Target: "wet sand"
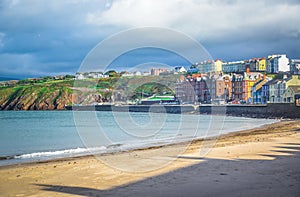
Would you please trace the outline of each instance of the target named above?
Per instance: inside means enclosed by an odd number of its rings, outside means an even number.
[[[255,195],[264,196],[300,196],[300,121],[283,121],[255,129],[223,135],[217,139],[199,140],[194,142],[182,153],[178,155],[178,150],[183,150],[187,144],[183,143],[179,144],[104,155],[97,157],[89,156],[34,163],[0,167],[0,196],[132,196],[251,196]],[[205,151],[207,147],[207,154],[200,155],[198,150]]]

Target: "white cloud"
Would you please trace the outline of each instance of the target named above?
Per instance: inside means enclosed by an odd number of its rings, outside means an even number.
[[[298,20],[298,12],[300,8],[299,4],[293,4],[282,1],[231,1],[209,0],[200,1],[190,0],[155,1],[151,0],[116,0],[109,9],[99,12],[89,13],[87,18],[90,23],[100,25],[109,25],[127,28],[145,26],[153,26],[173,28],[184,32],[190,35],[203,39],[209,39],[222,38],[226,35],[243,33],[250,34],[254,33],[259,35],[269,29],[275,28],[279,33],[288,35],[290,31],[295,32],[300,32],[300,20]]]

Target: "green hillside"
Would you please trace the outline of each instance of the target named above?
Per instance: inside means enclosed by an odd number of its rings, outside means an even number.
[[[113,77],[98,79],[92,79],[74,80],[73,76],[65,76],[60,78],[48,77],[33,79],[27,79],[14,82],[6,83],[1,82],[0,91],[0,110],[48,110],[63,109],[67,105],[86,105],[100,103],[111,102],[113,97],[114,100],[123,101],[134,100],[152,96],[153,95],[174,95],[174,76],[164,77],[157,77],[153,76],[143,77]]]

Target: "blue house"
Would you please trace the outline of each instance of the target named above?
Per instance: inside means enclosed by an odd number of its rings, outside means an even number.
[[[187,73],[190,74],[194,74],[199,73],[199,70],[196,68],[189,68],[191,69],[187,70]]]
[[[268,83],[266,78],[265,78],[258,81],[251,87],[251,91],[252,103],[259,104],[264,104],[266,103],[266,99],[263,98],[266,98],[266,92],[264,91],[268,91],[268,86],[264,85],[267,83]]]
[[[270,84],[276,83],[274,82],[277,80],[271,80],[269,81],[263,85],[262,84],[261,97],[261,103],[264,104],[268,103],[270,100],[269,101],[270,93]]]
[[[222,71],[226,73],[239,73],[246,72],[246,65],[244,61],[239,61],[235,62],[230,62],[224,63],[222,67]]]

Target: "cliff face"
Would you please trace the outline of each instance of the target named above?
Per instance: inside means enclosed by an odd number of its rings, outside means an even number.
[[[3,110],[45,110],[64,109],[65,105],[72,104],[72,95],[70,89],[67,87],[57,87],[54,85],[51,86],[21,86],[10,88],[4,88],[0,89],[0,109]]]
[[[101,93],[89,88],[73,88],[66,84],[62,84],[55,83],[51,84],[29,85],[17,85],[13,87],[0,87],[0,110],[58,110],[65,109],[66,105],[74,105],[78,104],[87,105],[97,103],[108,102],[110,98],[103,97]]]

